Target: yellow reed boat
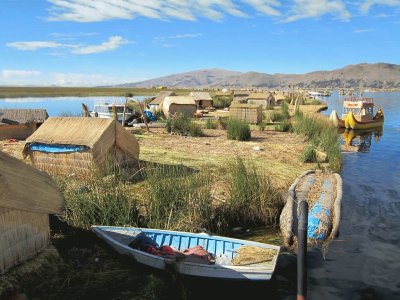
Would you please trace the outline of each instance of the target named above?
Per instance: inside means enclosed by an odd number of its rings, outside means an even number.
[[[345,128],[345,120],[343,120],[340,118],[339,117],[336,110],[333,110],[329,118],[330,121],[335,127],[340,128]]]
[[[373,110],[374,106],[374,102],[372,98],[354,97],[350,98],[345,98],[343,102],[343,111],[341,119],[338,123],[338,127],[343,125],[344,122],[344,128],[351,129],[369,129],[383,126],[384,118],[383,111],[379,108],[375,116]],[[335,118],[338,118],[336,113],[336,116],[331,116],[332,122],[333,123]]]

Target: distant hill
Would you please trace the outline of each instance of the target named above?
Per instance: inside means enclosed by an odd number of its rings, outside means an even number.
[[[119,85],[114,87],[146,87],[163,86],[179,88],[243,88],[248,87],[271,88],[282,88],[286,87],[290,84],[298,87],[313,88],[400,88],[400,65],[381,63],[372,64],[362,63],[363,64],[349,65],[340,69],[329,71],[319,71],[303,74],[271,74],[252,72],[241,72],[218,69],[206,69],[176,74],[144,81]]]

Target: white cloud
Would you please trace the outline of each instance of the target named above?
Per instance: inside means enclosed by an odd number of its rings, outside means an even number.
[[[122,45],[128,43],[128,41],[119,36],[111,36],[108,41],[106,41],[99,45],[83,46],[79,46],[72,50],[72,53],[79,54],[90,54],[103,52],[110,51],[114,50],[118,48]]]
[[[15,42],[7,43],[6,45],[7,47],[11,47],[19,50],[28,51],[34,51],[39,49],[52,48],[58,48],[66,46],[64,44],[48,41],[30,41],[28,42]]]
[[[193,34],[179,34],[172,36],[168,37],[171,39],[177,39],[194,38],[199,37],[203,35],[202,33],[197,33]]]
[[[294,0],[294,5],[290,14],[283,22],[291,22],[296,21],[300,19],[311,18],[317,18],[323,15],[328,14],[332,14],[336,16],[342,20],[348,20],[351,16],[344,3],[340,0],[334,0],[330,1],[326,0]]]
[[[376,30],[372,29],[357,29],[352,31],[354,32],[352,33],[358,34],[372,32]]]
[[[78,44],[63,44],[50,41],[37,41],[15,42],[7,43],[6,46],[14,48],[19,50],[26,51],[34,51],[40,49],[47,49],[51,48],[68,49],[71,53],[78,54],[91,54],[114,50],[118,48],[123,45],[128,43],[128,41],[120,36],[112,36],[106,41],[98,45],[87,45],[89,46]],[[62,54],[61,52],[57,52],[58,55]]]
[[[372,6],[379,5],[383,5],[395,7],[400,7],[400,0],[367,0],[361,4],[360,7],[360,11],[365,14],[368,13],[368,12]]]
[[[42,73],[36,70],[2,70],[1,73],[1,77],[5,79],[20,78],[26,78],[39,76]]]
[[[131,19],[140,16],[157,19],[177,19],[193,21],[200,17],[203,17],[214,20],[219,20],[226,14],[238,17],[247,17],[247,15],[243,10],[243,4],[249,5],[255,10],[267,15],[275,16],[279,16],[280,12],[275,7],[280,7],[280,2],[275,0],[242,0],[238,1],[230,0],[151,0],[147,1],[139,0],[98,0],[94,1],[80,0],[48,0],[52,5],[50,9],[49,21],[65,21],[88,22],[94,22],[115,19]]]
[[[150,0],[146,1],[142,0],[51,0],[47,0],[51,3],[49,20],[54,21],[97,22],[116,19],[133,19],[137,17],[142,17],[165,20],[172,19],[177,19],[190,21],[194,21],[200,18],[206,18],[217,21],[228,15],[239,17],[247,17],[256,12],[282,20],[285,22],[290,22],[306,18],[317,18],[323,15],[328,14],[334,15],[338,19],[347,20],[352,17],[343,0],[293,0],[289,1],[269,0]],[[367,11],[370,6],[380,3],[398,3],[400,0],[364,0]]]
[[[280,7],[281,5],[279,1],[273,0],[245,0],[242,2],[244,2],[252,6],[258,11],[267,15],[276,16],[280,16],[281,14],[275,7]]]
[[[163,36],[155,37],[153,38],[153,42],[160,45],[160,46],[164,48],[168,48],[175,47],[175,45],[170,44],[171,40],[187,39],[191,39],[196,38],[203,36],[203,33],[186,33],[184,34],[178,34],[170,36]]]

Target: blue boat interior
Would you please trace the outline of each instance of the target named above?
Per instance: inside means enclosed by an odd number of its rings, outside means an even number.
[[[199,245],[209,252],[213,254],[217,257],[223,255],[233,260],[235,253],[239,248],[240,246],[252,244],[263,247],[259,243],[249,242],[246,241],[242,242],[234,240],[234,241],[220,237],[187,233],[173,232],[165,232],[148,229],[124,228],[122,227],[118,229],[118,232],[115,232],[115,228],[102,227],[101,229],[106,232],[114,239],[123,244],[128,245],[134,238],[135,234],[138,234],[142,232],[160,246],[164,246],[165,245],[170,246],[177,250],[181,251]],[[130,240],[125,238],[129,235]]]

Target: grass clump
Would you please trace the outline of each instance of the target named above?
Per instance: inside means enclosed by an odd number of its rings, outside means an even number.
[[[311,117],[305,115],[300,111],[296,111],[295,116],[295,120],[293,126],[293,131],[298,134],[303,135],[311,142],[315,149],[318,149],[326,153],[329,164],[330,169],[335,172],[340,172],[342,165],[342,159],[340,143],[337,137],[337,131],[334,127],[327,123],[323,120]]]
[[[185,115],[180,113],[176,113],[173,117],[167,120],[165,127],[167,132],[185,136],[190,135],[188,136],[198,137],[203,135],[201,125],[192,120],[191,118]]]
[[[213,107],[221,109],[221,108],[225,108],[230,106],[233,99],[233,97],[214,97],[212,101],[212,103]]]
[[[311,146],[306,147],[301,154],[300,159],[301,162],[305,163],[309,163],[316,162],[317,160],[316,150],[314,145],[309,145]]]
[[[250,140],[251,136],[250,126],[246,122],[236,119],[229,119],[227,125],[227,137],[229,140],[233,140],[244,141]]]
[[[292,126],[291,123],[290,119],[284,119],[282,122],[274,127],[275,131],[282,132],[286,132],[290,131]]]
[[[210,186],[212,181],[208,173],[194,173],[179,166],[167,166],[159,165],[152,167],[147,167],[144,172],[144,176],[146,180],[145,186],[146,202],[145,222],[148,227],[155,228],[174,230],[193,231],[198,228],[210,228],[212,211],[211,192]]]
[[[206,120],[205,127],[207,129],[217,129],[218,125],[215,121],[209,118],[209,119]]]
[[[246,162],[238,156],[235,161],[229,165],[228,172],[229,201],[229,205],[226,205],[224,209],[224,219],[232,226],[248,226],[272,224],[277,223],[279,215],[281,209],[281,205],[278,192],[274,189],[268,176],[260,169],[255,166],[255,164]]]
[[[88,180],[83,184],[71,178],[58,178],[58,183],[66,200],[66,205],[64,214],[62,218],[66,223],[74,227],[89,229],[91,225],[95,224],[100,225],[108,225],[121,226],[126,225],[137,226],[138,217],[137,200],[129,195],[129,186],[113,175],[102,178],[94,177]]]

